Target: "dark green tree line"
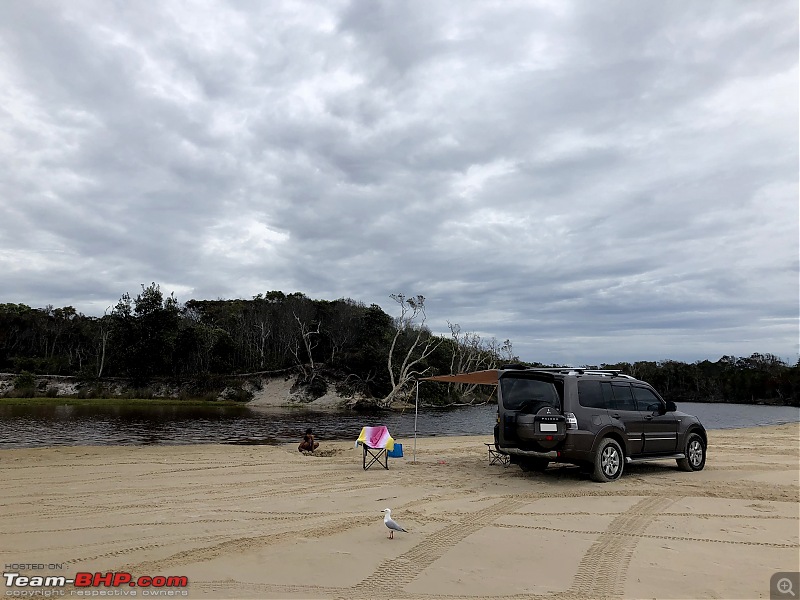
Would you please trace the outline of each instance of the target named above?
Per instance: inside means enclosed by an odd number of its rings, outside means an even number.
[[[763,402],[796,406],[800,406],[800,360],[794,365],[789,365],[774,355],[754,353],[749,357],[722,356],[716,363],[706,360],[689,364],[673,360],[657,361],[644,361],[632,363],[603,364],[602,368],[617,369],[650,383],[665,397],[674,401],[749,403]]]
[[[449,322],[450,336],[434,336],[424,323],[423,296],[392,295],[399,305],[399,316],[388,315],[379,305],[366,305],[353,299],[313,300],[301,293],[266,292],[248,300],[189,300],[183,305],[172,295],[166,296],[155,282],[133,296],[127,293],[102,317],[85,316],[70,306],[34,308],[21,304],[0,304],[0,371],[6,372],[77,376],[88,379],[123,376],[141,385],[152,379],[201,380],[208,377],[295,370],[302,382],[324,391],[325,381],[334,372],[336,381],[348,390],[386,401],[409,397],[415,377],[488,368],[516,361],[510,340],[484,339]],[[604,364],[602,368],[615,368],[648,381],[672,401],[757,402],[797,405],[800,394],[800,364],[789,365],[772,354],[754,354],[749,357],[724,356],[715,362],[705,360],[689,364],[673,360]],[[429,402],[447,403],[485,397],[484,391],[463,386],[426,386],[423,392]]]
[[[266,292],[248,300],[189,300],[183,305],[172,295],[166,296],[154,282],[134,296],[125,292],[116,305],[99,318],[86,317],[72,307],[35,309],[25,305],[0,304],[0,370],[55,375],[71,375],[89,379],[118,377],[130,379],[138,387],[157,377],[187,380],[291,370],[298,372],[300,382],[324,392],[326,384],[322,373],[335,374],[334,380],[347,390],[385,401],[407,397],[413,382],[410,375],[449,372],[453,353],[461,352],[459,342],[434,336],[422,323],[388,314],[376,305],[367,305],[348,298],[331,301],[311,299],[301,293]],[[488,347],[484,350],[487,364],[497,364],[501,356]],[[412,302],[425,300],[419,295]]]

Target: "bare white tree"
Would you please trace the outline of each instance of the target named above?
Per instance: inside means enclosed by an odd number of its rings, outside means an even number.
[[[313,351],[319,343],[319,339],[321,323],[319,320],[314,324],[312,320],[310,311],[301,311],[299,316],[296,310],[292,310],[292,314],[297,324],[300,337],[294,337],[293,342],[289,348],[295,359],[296,364],[300,367],[305,381],[310,384],[317,375],[318,366],[314,359]],[[302,343],[306,355],[308,359],[308,363],[303,362],[300,352],[300,343]]]
[[[450,369],[451,374],[464,373],[477,370],[493,368],[497,365],[498,355],[493,346],[494,340],[486,342],[475,332],[462,332],[460,325],[447,322],[451,333],[452,343],[452,351]],[[462,397],[471,395],[477,389],[477,384],[462,384],[447,384],[455,387],[456,392]]]
[[[99,321],[100,346],[99,359],[99,365],[97,377],[101,379],[104,368],[106,353],[106,349],[110,333],[109,321],[107,317],[110,306],[104,312],[104,316]]]
[[[395,331],[388,354],[387,364],[392,390],[378,403],[384,407],[389,406],[394,399],[409,392],[409,383],[415,375],[423,375],[428,369],[417,371],[416,367],[441,345],[442,339],[431,336],[429,331],[424,327],[426,317],[424,304],[425,298],[421,295],[409,298],[402,294],[393,294],[389,296],[400,306],[400,316],[395,319]],[[395,365],[395,355],[397,351],[398,341],[405,334],[411,334],[413,339],[402,357],[399,365]]]

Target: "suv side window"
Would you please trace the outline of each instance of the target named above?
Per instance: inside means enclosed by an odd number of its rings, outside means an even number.
[[[615,405],[613,395],[610,382],[600,382],[601,387],[603,396],[604,404],[605,408],[609,409],[613,409]]]
[[[584,407],[604,409],[610,408],[604,396],[600,381],[584,380],[578,380],[578,392],[579,404]]]
[[[633,386],[633,391],[639,410],[650,412],[654,412],[660,409],[661,402],[657,396],[650,390],[646,388],[635,386]]]
[[[632,411],[636,411],[637,409],[636,403],[633,396],[632,396],[630,383],[612,383],[612,384],[614,396],[614,408],[618,410]]]

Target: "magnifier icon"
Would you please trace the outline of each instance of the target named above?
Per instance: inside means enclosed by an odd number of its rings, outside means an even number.
[[[778,580],[776,584],[777,591],[781,594],[788,594],[793,597],[797,597],[793,590],[793,586],[792,582],[789,578],[785,578],[785,577]]]

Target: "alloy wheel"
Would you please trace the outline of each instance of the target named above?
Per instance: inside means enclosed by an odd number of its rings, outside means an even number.
[[[703,456],[703,452],[702,443],[697,439],[693,439],[690,443],[688,449],[688,458],[691,463],[693,467],[697,468],[701,464]]]
[[[612,478],[615,476],[619,468],[620,458],[616,450],[617,449],[610,445],[603,449],[602,456],[602,465],[603,471],[607,477]]]

